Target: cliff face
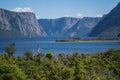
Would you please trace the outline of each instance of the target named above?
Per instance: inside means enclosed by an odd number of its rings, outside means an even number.
[[[93,17],[85,17],[81,19],[74,25],[68,30],[63,34],[71,37],[83,37],[88,35],[92,29],[101,19],[102,18],[96,17],[97,18]]]
[[[104,37],[116,37],[120,31],[120,3],[106,15],[93,29],[89,36],[93,36]]]
[[[8,37],[6,38],[13,37],[33,37],[42,36],[46,36],[46,34],[42,28],[42,27],[43,26],[39,25],[34,13],[28,12],[14,12],[2,9],[0,9],[0,37]]]
[[[53,19],[40,19],[38,20],[39,24],[41,24],[48,35],[48,36],[52,36],[59,37],[57,36],[64,37],[77,37],[86,36],[91,30],[101,19],[102,18],[89,17],[79,18],[65,17],[61,17],[63,18]]]
[[[79,18],[65,17],[61,17],[63,18],[53,19],[40,19],[38,20],[39,24],[41,24],[48,35],[48,36],[52,37],[51,36],[57,37],[55,36],[60,37],[65,37],[65,35],[63,35],[64,32],[68,30],[75,24],[79,21]]]

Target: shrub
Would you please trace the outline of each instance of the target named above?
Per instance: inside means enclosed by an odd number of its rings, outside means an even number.
[[[3,63],[5,64],[0,64],[0,80],[26,80],[26,77],[24,73],[15,65],[7,64]]]
[[[12,55],[15,54],[16,48],[15,47],[15,43],[12,43],[12,44],[5,46],[3,50],[7,53],[8,57],[14,56]]]
[[[26,50],[24,54],[25,58],[28,60],[29,60],[33,59],[33,51],[29,50]]]
[[[51,59],[55,56],[54,55],[52,52],[48,52],[46,55],[46,58]]]

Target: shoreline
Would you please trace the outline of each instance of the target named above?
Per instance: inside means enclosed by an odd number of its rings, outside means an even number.
[[[66,39],[68,40],[55,40],[55,42],[120,42],[120,39],[116,40],[70,40]]]

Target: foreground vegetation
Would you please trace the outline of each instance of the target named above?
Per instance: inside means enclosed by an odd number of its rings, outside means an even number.
[[[13,56],[13,55],[15,52],[15,44],[11,44],[10,47],[8,46],[4,48],[6,54],[0,54],[0,80],[119,80],[120,78],[120,50],[111,49],[105,52],[100,52],[93,54],[80,54],[77,52],[72,53],[74,54],[63,54],[65,53],[58,54],[56,55],[51,52],[49,52],[45,54],[39,53],[35,55],[34,55],[32,51],[29,50],[25,51],[24,56]]]

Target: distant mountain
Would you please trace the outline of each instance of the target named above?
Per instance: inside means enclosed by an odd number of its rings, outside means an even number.
[[[67,30],[69,29],[79,21],[79,18],[65,17],[61,17],[63,18],[53,19],[39,19],[38,22],[42,25],[48,36],[55,36],[59,37],[66,36],[61,34],[63,33]]]
[[[61,17],[63,18],[53,19],[40,19],[38,20],[39,24],[40,24],[44,27],[43,28],[47,34],[48,36],[63,37],[79,37],[87,35],[91,30],[101,19],[102,18],[95,18],[89,17],[79,18],[65,17]]]
[[[63,34],[71,37],[82,37],[87,36],[92,29],[101,19],[102,18],[96,17],[97,18],[93,17],[95,18],[91,17],[85,17],[81,19],[79,19],[79,21],[68,30]]]
[[[93,36],[104,37],[113,37],[117,36],[120,31],[120,2],[116,7],[109,12],[110,13],[106,15],[93,29],[89,36]]]
[[[0,38],[4,38],[19,37],[33,37],[42,36],[46,36],[46,34],[40,25],[39,25],[34,13],[28,12],[17,12],[9,11],[4,9],[0,9]]]

